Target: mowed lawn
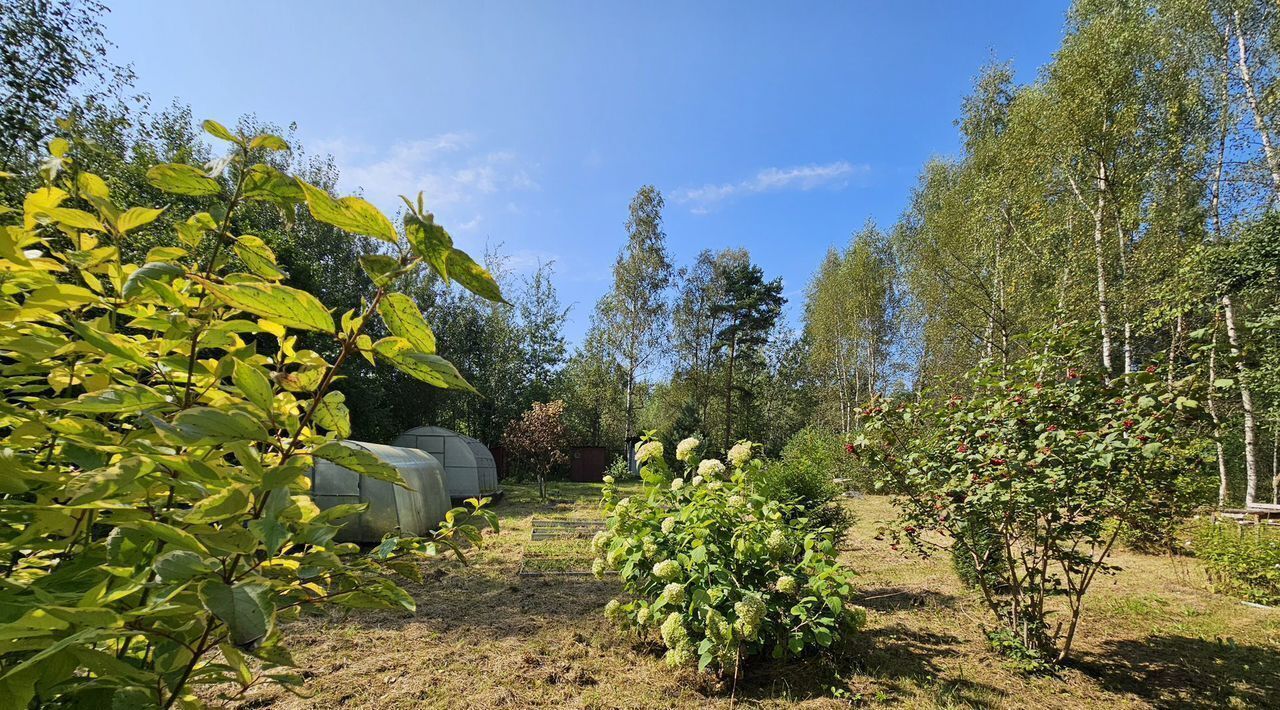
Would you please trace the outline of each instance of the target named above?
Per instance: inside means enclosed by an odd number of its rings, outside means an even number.
[[[1254,608],[1212,593],[1196,561],[1121,552],[1114,559],[1124,570],[1095,583],[1077,646],[1076,661],[1057,678],[1026,678],[986,648],[981,629],[991,621],[973,593],[959,584],[946,559],[905,556],[874,536],[880,523],[893,515],[888,498],[869,496],[848,502],[859,520],[843,544],[842,560],[860,574],[861,603],[869,609],[868,629],[829,656],[781,666],[763,662],[749,668],[736,687],[662,664],[659,645],[618,632],[605,623],[601,610],[617,589],[617,583],[570,575],[535,577],[519,575],[525,553],[563,558],[586,545],[529,542],[533,518],[598,519],[598,485],[555,484],[555,504],[539,504],[533,487],[510,485],[498,506],[503,530],[472,556],[471,565],[431,564],[426,584],[408,586],[417,599],[418,612],[334,612],[290,624],[287,630],[296,659],[305,668],[312,697],[304,700],[272,688],[255,689],[231,704],[243,707],[310,708],[555,708],[862,707],[959,708],[1185,708],[1280,707],[1280,610]],[[572,570],[577,565],[559,563],[530,568]]]

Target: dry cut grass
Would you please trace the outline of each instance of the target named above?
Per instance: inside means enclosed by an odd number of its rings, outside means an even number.
[[[727,708],[731,706],[774,708],[902,707],[907,708],[1227,708],[1280,707],[1280,610],[1256,609],[1212,593],[1197,562],[1121,552],[1115,558],[1123,571],[1097,581],[1077,645],[1077,661],[1057,678],[1029,678],[1013,671],[983,643],[982,626],[990,622],[975,596],[959,584],[946,559],[906,557],[875,538],[877,523],[893,515],[887,498],[868,497],[849,502],[859,521],[845,541],[842,560],[861,575],[861,603],[870,609],[868,628],[836,653],[784,667],[765,663],[751,667],[732,695],[729,685],[664,667],[655,644],[616,632],[602,620],[603,605],[617,591],[615,582],[588,577],[519,575],[533,518],[594,516],[599,488],[588,484],[559,484],[552,490],[557,503],[540,504],[533,489],[508,485],[508,497],[497,506],[504,530],[474,555],[471,566],[433,565],[425,585],[409,587],[419,603],[417,613],[372,612],[332,613],[294,623],[287,631],[297,660],[307,669],[311,699],[300,699],[269,688],[255,689],[235,704],[241,707],[304,708]],[[552,543],[555,557],[571,558],[586,548]]]

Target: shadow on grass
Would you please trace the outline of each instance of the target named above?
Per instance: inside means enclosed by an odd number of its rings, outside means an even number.
[[[1167,708],[1280,707],[1280,654],[1273,648],[1238,644],[1230,640],[1211,641],[1184,636],[1154,635],[1138,640],[1117,640],[1104,642],[1096,653],[1082,654],[1075,665],[1098,680],[1106,690],[1138,696],[1158,708]]]
[[[889,696],[910,694],[908,687],[935,695],[938,704],[950,706],[986,707],[1003,692],[996,688],[967,678],[939,680],[945,673],[937,661],[961,653],[963,640],[949,634],[919,631],[900,624],[892,624],[856,633],[841,646],[819,656],[784,662],[766,661],[752,667],[749,674],[738,683],[737,694],[741,699],[800,701],[813,698],[861,695],[861,700],[884,700]],[[871,677],[869,688],[851,686],[849,678],[855,674]]]
[[[893,587],[864,590],[853,599],[853,603],[881,613],[893,613],[929,607],[954,608],[958,599],[954,596],[923,588]]]

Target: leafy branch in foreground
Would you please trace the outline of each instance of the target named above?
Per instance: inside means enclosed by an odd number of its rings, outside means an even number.
[[[438,530],[423,538],[389,536],[370,552],[333,539],[342,520],[361,506],[339,506],[321,512],[309,497],[307,473],[316,457],[346,462],[350,450],[336,442],[351,429],[341,392],[331,390],[344,363],[354,355],[385,363],[438,387],[471,389],[450,363],[436,354],[432,331],[413,301],[393,291],[399,279],[427,267],[488,299],[502,299],[493,277],[460,250],[418,201],[406,211],[404,239],[378,209],[358,197],[335,197],[254,159],[289,146],[275,135],[242,136],[208,120],[205,131],[230,145],[228,156],[208,166],[156,165],[146,175],[156,189],[205,201],[206,208],[179,221],[170,244],[151,249],[143,264],[121,263],[121,246],[168,208],[117,206],[105,181],[76,167],[77,144],[57,137],[41,170],[42,187],[26,196],[21,210],[0,207],[0,468],[0,706],[199,707],[193,686],[223,684],[244,689],[267,682],[302,691],[278,625],[311,604],[414,609],[414,600],[392,580],[392,573],[420,581],[419,560],[481,541],[479,522],[496,528],[496,519],[480,499],[450,512]],[[263,239],[237,232],[237,210],[254,201],[273,205],[291,220],[303,205],[316,220],[385,242],[385,248],[360,260],[372,283],[362,307],[335,316],[312,294],[283,285],[285,275]],[[298,346],[298,330],[333,338],[337,354],[330,360]],[[371,458],[355,467],[362,474],[402,484],[395,468]],[[373,342],[368,326],[379,317],[391,335]]]

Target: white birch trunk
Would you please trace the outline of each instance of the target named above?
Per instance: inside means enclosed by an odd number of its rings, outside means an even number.
[[[1251,391],[1246,382],[1246,367],[1241,356],[1240,339],[1236,327],[1232,303],[1229,295],[1221,298],[1231,352],[1236,364],[1237,376],[1241,397],[1244,425],[1244,440],[1246,471],[1246,490],[1245,501],[1246,507],[1252,506],[1255,501],[1257,486],[1256,426]]]

